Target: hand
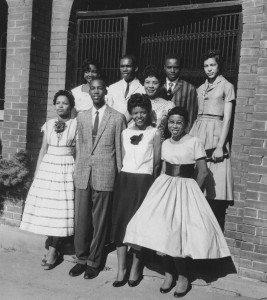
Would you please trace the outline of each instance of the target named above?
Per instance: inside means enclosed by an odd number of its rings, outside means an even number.
[[[220,147],[218,145],[212,155],[212,158],[214,162],[222,162],[223,160],[223,147]]]

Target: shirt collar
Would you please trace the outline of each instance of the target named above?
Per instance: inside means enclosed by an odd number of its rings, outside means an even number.
[[[101,108],[97,110],[94,106],[92,108],[92,114],[94,115],[96,112],[97,111],[100,113],[103,113],[105,110],[107,106],[105,103]]]
[[[179,78],[175,79],[177,80],[171,81],[167,78],[166,79],[166,85],[168,89],[169,87],[169,83],[173,83],[172,89],[175,85],[176,85],[179,80]]]
[[[218,75],[216,79],[215,80],[212,85],[209,86],[208,78],[207,80],[206,78],[205,85],[205,89],[212,87],[213,87],[222,81],[224,77],[222,75]]]

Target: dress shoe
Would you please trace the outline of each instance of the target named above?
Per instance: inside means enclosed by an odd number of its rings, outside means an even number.
[[[41,266],[45,266],[46,262],[47,262],[46,258],[43,258],[41,262]]]
[[[84,278],[87,279],[92,279],[98,276],[98,275],[100,271],[98,268],[94,268],[90,266],[87,266],[85,271]]]
[[[174,294],[175,299],[176,298],[180,298],[185,296],[192,288],[192,287],[191,283],[188,283],[188,285],[185,291],[183,292],[177,292],[177,290]]]
[[[139,286],[139,284],[142,280],[143,279],[143,275],[140,275],[137,280],[128,280],[128,285],[131,287],[136,287],[138,284]]]
[[[69,272],[69,275],[73,277],[75,277],[81,275],[85,270],[87,266],[86,265],[77,263]]]
[[[127,282],[127,276],[125,275],[123,279],[124,280],[119,281],[117,280],[113,282],[113,287],[120,287],[124,286]]]
[[[173,281],[170,286],[169,288],[160,288],[160,292],[163,294],[169,293],[173,288],[175,286],[175,282]]]

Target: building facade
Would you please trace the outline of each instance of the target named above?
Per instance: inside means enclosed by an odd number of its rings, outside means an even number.
[[[225,233],[234,261],[240,275],[267,282],[267,0],[208,1],[185,1],[183,5],[181,1],[169,1],[169,6],[164,7],[160,4],[167,1],[134,1],[136,7],[128,0],[131,9],[123,8],[109,7],[108,1],[42,0],[0,0],[1,14],[5,14],[6,26],[7,30],[5,35],[4,25],[0,23],[0,35],[4,41],[0,46],[0,53],[6,53],[5,69],[1,68],[1,86],[4,92],[0,93],[5,101],[4,106],[0,107],[0,136],[3,158],[8,158],[20,149],[26,149],[36,157],[41,145],[40,129],[45,120],[54,116],[54,111],[52,103],[53,96],[58,90],[75,86],[79,80],[79,57],[90,54],[81,54],[83,47],[81,43],[84,35],[80,27],[85,19],[93,20],[105,17],[110,19],[119,18],[128,29],[109,33],[114,38],[122,39],[117,49],[119,55],[131,50],[129,45],[140,47],[141,42],[136,40],[136,19],[141,20],[142,24],[160,24],[157,15],[160,10],[166,14],[175,9],[178,17],[185,13],[191,13],[195,15],[206,14],[212,20],[219,15],[239,14],[238,21],[241,26],[236,29],[234,24],[229,30],[221,27],[224,34],[221,39],[228,39],[228,44],[235,47],[228,47],[233,55],[233,64],[229,61],[229,76],[236,80],[237,95],[233,128],[232,147],[232,159],[234,175],[234,188],[235,198],[234,205],[229,207],[226,214]],[[149,36],[149,28],[146,36],[142,36],[144,45],[148,45],[149,41],[166,41],[165,37],[153,34]],[[200,77],[196,68],[192,82],[197,83]],[[166,35],[173,35],[172,28],[166,25]],[[115,67],[106,65],[106,71],[110,72]],[[147,17],[154,13],[153,19],[144,19],[145,12]],[[98,50],[93,46],[88,39],[88,48]],[[231,35],[238,36],[234,44]],[[197,33],[191,31],[192,41]],[[128,44],[124,38],[124,34],[128,34]],[[91,37],[95,37],[95,32],[88,32]],[[177,34],[179,39],[188,34]],[[197,57],[197,52],[192,52],[192,58]],[[192,62],[188,60],[188,71]],[[230,67],[237,64],[237,72],[234,68]],[[144,2],[151,5],[143,7]],[[188,75],[186,67],[184,77]],[[98,15],[101,7],[102,15]],[[109,53],[109,57],[116,56]],[[141,59],[147,55],[142,54]],[[116,71],[112,76],[116,77]],[[226,54],[230,57],[230,52]]]

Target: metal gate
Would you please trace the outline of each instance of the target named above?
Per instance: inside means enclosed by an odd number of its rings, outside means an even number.
[[[181,76],[198,87],[204,80],[203,68],[201,64],[201,57],[206,50],[211,49],[220,49],[225,60],[224,71],[225,76],[233,83],[237,83],[240,50],[241,30],[242,26],[241,13],[235,13],[231,14],[219,15],[200,19],[181,24],[178,23],[177,26],[160,31],[147,34],[141,37],[140,58],[140,66],[143,67],[149,64],[154,64],[161,67],[164,60],[165,55],[169,53],[176,53],[183,58],[184,65]]]
[[[120,17],[116,18],[106,18],[84,19],[78,19],[77,47],[77,55],[76,59],[77,65],[77,75],[76,73],[77,84],[82,81],[81,74],[81,68],[83,60],[87,58],[93,58],[100,62],[103,68],[103,71],[110,83],[114,82],[120,77],[119,68],[119,63],[120,59],[126,50],[126,43],[127,25],[128,17]]]

